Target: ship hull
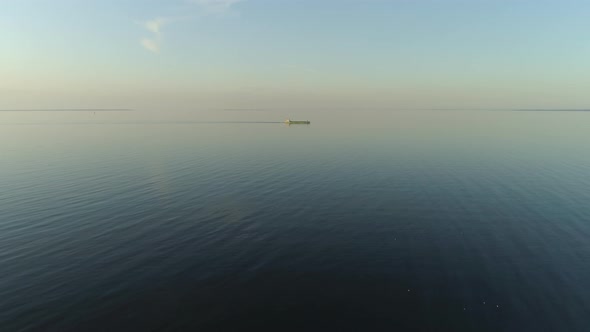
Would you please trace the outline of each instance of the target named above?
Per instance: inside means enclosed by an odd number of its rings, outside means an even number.
[[[284,122],[287,124],[310,124],[310,121],[296,121],[288,120]]]

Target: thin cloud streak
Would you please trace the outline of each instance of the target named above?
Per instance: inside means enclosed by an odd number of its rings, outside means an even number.
[[[144,39],[141,39],[140,43],[143,47],[149,51],[156,53],[159,53],[160,49],[160,45],[159,41],[151,39],[146,38],[142,38]]]
[[[153,36],[140,38],[140,45],[150,52],[156,53],[160,52],[163,39],[163,35],[162,31],[165,26],[171,23],[184,19],[190,19],[199,16],[223,15],[231,12],[234,5],[246,0],[187,0],[188,4],[195,5],[201,10],[198,15],[181,18],[174,18],[160,17],[150,20],[142,22],[138,22],[143,28],[152,33]]]
[[[170,19],[164,18],[157,18],[152,20],[148,21],[143,24],[145,28],[149,31],[153,32],[154,34],[159,35],[161,34],[161,29],[164,25],[165,24],[170,21]]]
[[[144,28],[154,35],[150,37],[145,37],[140,40],[140,44],[147,50],[154,53],[159,53],[161,47],[162,37],[162,27],[173,20],[166,18],[157,18],[152,20],[141,22],[140,23]]]
[[[245,0],[189,0],[189,2],[197,5],[201,7],[205,12],[205,14],[222,14],[230,11],[232,6]]]

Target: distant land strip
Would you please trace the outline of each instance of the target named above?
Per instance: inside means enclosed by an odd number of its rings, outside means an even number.
[[[0,112],[86,112],[90,111],[95,112],[116,112],[131,111],[135,111],[132,109],[116,108],[108,109],[104,109],[100,108],[102,109],[0,109]]]
[[[532,109],[534,108],[528,109],[522,109],[500,108],[423,108],[417,109],[405,109],[408,111],[469,111],[481,111],[504,112],[590,112],[590,109]]]
[[[528,112],[526,111],[535,112],[590,112],[590,109],[516,109],[512,111],[519,111]]]
[[[136,122],[66,122],[52,123],[30,122],[0,123],[0,126],[12,126],[16,125],[23,126],[39,125],[50,126],[75,125],[89,125],[93,126],[100,125],[184,125],[207,124],[284,124],[284,122],[274,121],[169,121],[159,122],[140,121]]]

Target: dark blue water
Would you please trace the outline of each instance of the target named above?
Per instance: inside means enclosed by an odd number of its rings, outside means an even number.
[[[311,126],[287,126],[270,122],[283,120],[283,114],[164,113],[127,112],[92,115],[84,113],[2,114],[0,127],[0,331],[243,331],[247,330],[294,331],[395,331],[586,331],[590,330],[590,125],[590,113],[446,111],[426,112],[302,112],[291,118],[311,119]]]

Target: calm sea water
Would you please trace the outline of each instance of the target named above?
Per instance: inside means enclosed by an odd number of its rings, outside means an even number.
[[[163,112],[0,112],[0,331],[244,331],[249,330],[292,331],[589,331],[590,326],[590,112],[413,111],[273,112],[269,111]],[[277,122],[289,115],[295,119],[310,119],[312,125],[288,126]]]

